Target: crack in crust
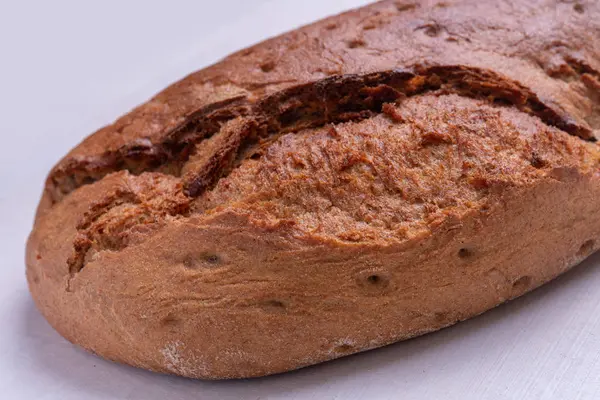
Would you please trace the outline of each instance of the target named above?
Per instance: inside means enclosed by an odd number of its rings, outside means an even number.
[[[71,278],[100,251],[109,250],[116,251],[127,247],[137,232],[147,232],[160,228],[169,218],[188,215],[191,201],[216,185],[219,180],[241,165],[244,160],[259,158],[275,140],[286,133],[348,121],[358,121],[383,112],[398,123],[405,123],[389,103],[400,103],[407,97],[430,93],[437,95],[455,94],[466,97],[482,99],[501,106],[512,106],[527,114],[539,117],[543,122],[586,140],[595,140],[590,130],[575,123],[543,103],[532,91],[491,71],[460,66],[440,66],[410,70],[400,69],[360,75],[347,75],[333,77],[281,91],[252,104],[243,96],[206,107],[189,117],[187,122],[169,136],[168,140],[158,145],[136,142],[119,153],[110,155],[95,165],[84,164],[77,177],[58,174],[51,177],[60,195],[55,200],[82,185],[101,179],[110,172],[124,168],[136,176],[149,170],[163,172],[155,175],[153,184],[143,184],[135,190],[120,190],[107,196],[91,207],[77,227],[78,233],[73,244],[73,252],[67,261]],[[66,191],[60,184],[61,179],[67,179]]]
[[[586,121],[594,131],[596,135],[600,135],[600,72],[593,68],[583,60],[572,57],[567,57],[565,61],[570,70],[566,71],[568,77],[576,76],[588,91],[586,95],[592,99],[595,106],[594,108],[596,112],[587,117]]]
[[[263,146],[282,134],[307,128],[353,120],[360,120],[381,112],[384,103],[399,101],[404,97],[435,91],[441,94],[454,93],[469,97],[483,98],[495,103],[514,106],[524,112],[538,117],[546,123],[586,140],[595,141],[593,133],[588,127],[579,125],[563,112],[546,104],[532,91],[518,83],[488,70],[463,66],[437,66],[424,68],[418,66],[411,69],[399,69],[359,75],[341,75],[286,89],[255,102],[243,95],[205,107],[190,115],[185,123],[171,133],[164,142],[155,144],[146,139],[136,141],[114,153],[108,153],[96,160],[73,161],[62,169],[53,171],[49,179],[49,190],[54,204],[79,187],[101,179],[111,172],[126,170],[134,174],[150,171],[155,171],[178,177],[183,174],[185,193],[190,196],[197,196],[246,157],[255,156]],[[213,144],[214,154],[209,158],[202,149],[202,142],[215,136],[223,135],[229,138],[229,151],[221,151]],[[222,127],[241,117],[245,124],[234,132]]]
[[[168,175],[179,176],[182,168],[189,156],[194,144],[218,132],[223,123],[238,116],[247,114],[249,109],[245,97],[239,96],[224,101],[218,102],[202,108],[187,117],[186,122],[171,132],[163,143],[153,143],[148,139],[138,139],[114,152],[107,152],[101,157],[90,160],[72,160],[64,167],[52,170],[47,184],[53,203],[61,201],[66,195],[80,187],[94,182],[113,172],[125,170],[136,175],[146,172],[160,172]]]
[[[192,162],[183,178],[186,195],[197,197],[236,167],[246,158],[258,157],[273,140],[286,133],[347,121],[357,121],[385,111],[386,103],[401,102],[403,98],[430,92],[438,94],[456,94],[467,97],[482,98],[497,104],[514,106],[523,112],[539,117],[543,122],[586,140],[595,140],[590,130],[575,123],[544,104],[533,92],[519,84],[490,71],[459,66],[421,68],[414,71],[400,69],[363,75],[348,75],[329,78],[318,82],[300,86],[274,94],[255,105],[252,115],[239,120],[238,129],[226,128],[222,132],[223,147],[208,157],[203,150],[199,159]],[[207,147],[217,147],[212,143]],[[232,156],[235,151],[238,155]]]
[[[146,174],[141,177],[142,181],[118,189],[106,195],[90,207],[76,227],[77,233],[73,243],[73,252],[67,260],[70,278],[83,269],[84,265],[98,253],[105,250],[118,251],[128,246],[131,242],[136,240],[136,234],[146,234],[160,228],[170,219],[180,217],[186,217],[189,213],[189,207],[190,199],[182,193],[181,184],[174,178],[158,174]]]
[[[102,216],[107,214],[109,210],[122,205],[130,205],[139,204],[140,200],[133,192],[124,190],[117,190],[98,202],[92,205],[83,217],[76,227],[78,234],[74,241],[73,247],[74,249],[72,255],[68,258],[67,263],[69,267],[69,273],[72,275],[80,270],[83,266],[88,251],[92,248],[94,241],[90,232],[90,227],[96,223]],[[100,233],[104,233],[103,228]]]

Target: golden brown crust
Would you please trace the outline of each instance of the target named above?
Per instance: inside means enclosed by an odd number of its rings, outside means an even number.
[[[190,144],[218,131],[219,122],[246,113],[247,102],[254,104],[281,91],[340,75],[370,73],[417,66],[461,66],[477,68],[501,74],[531,89],[542,102],[559,113],[566,124],[573,124],[586,135],[599,128],[597,119],[598,103],[590,99],[594,91],[585,82],[599,79],[600,63],[596,41],[600,31],[597,2],[578,2],[581,8],[564,1],[493,1],[462,0],[453,2],[421,1],[385,1],[322,21],[239,52],[208,68],[197,72],[166,89],[150,101],[88,138],[61,161],[52,172],[47,186],[57,200],[78,186],[94,181],[115,170],[127,169],[135,173],[151,170],[177,174],[189,154]]]
[[[459,0],[451,2],[385,1],[310,25],[240,52],[169,87],[147,103],[86,139],[51,171],[27,250],[27,276],[35,301],[50,323],[68,339],[104,357],[149,369],[201,378],[224,378],[258,376],[293,369],[375,347],[451,325],[522,294],[560,274],[600,246],[599,153],[594,139],[600,128],[600,5],[596,2]]]

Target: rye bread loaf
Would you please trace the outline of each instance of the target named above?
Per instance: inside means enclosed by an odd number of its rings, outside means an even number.
[[[85,139],[50,171],[27,249],[27,278],[37,306],[53,327],[69,340],[105,358],[156,371],[210,379],[260,376],[294,369],[395,342],[449,326],[527,292],[569,269],[600,247],[600,154],[595,138],[600,132],[600,2],[593,0],[404,0],[381,2],[336,16],[245,49],[172,85],[145,104]]]

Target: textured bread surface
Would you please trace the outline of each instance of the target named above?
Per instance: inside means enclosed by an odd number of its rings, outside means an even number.
[[[209,379],[251,377],[283,372],[417,336],[467,319],[531,290],[561,274],[600,247],[600,152],[595,140],[600,134],[600,3],[594,0],[406,0],[381,2],[317,22],[239,52],[176,83],[113,123],[92,134],[62,159],[49,174],[27,249],[27,279],[37,306],[54,328],[69,340],[105,358],[156,371]]]

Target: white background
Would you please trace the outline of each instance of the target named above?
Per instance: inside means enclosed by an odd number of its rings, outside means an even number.
[[[366,3],[362,0],[186,0],[174,1],[0,0],[0,399],[14,399],[294,399],[600,399],[600,256],[593,257],[570,273],[531,294],[467,322],[421,338],[287,374],[262,379],[222,382],[204,382],[159,375],[107,362],[82,351],[59,337],[37,312],[29,296],[24,276],[24,246],[45,175],[56,161],[87,134],[141,102],[171,82],[242,47],[335,12]]]

